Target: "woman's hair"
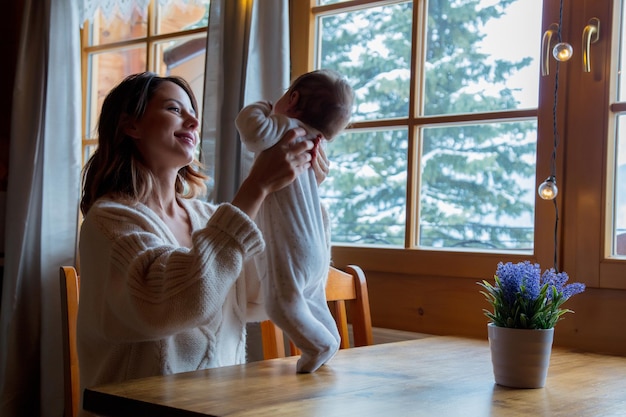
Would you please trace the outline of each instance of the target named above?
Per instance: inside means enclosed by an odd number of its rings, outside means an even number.
[[[153,190],[155,179],[150,169],[145,165],[133,139],[124,133],[127,120],[141,120],[149,102],[160,85],[165,82],[172,82],[178,85],[188,94],[194,110],[198,111],[196,99],[188,83],[182,78],[173,76],[161,77],[149,71],[129,76],[109,92],[103,103],[98,124],[98,147],[83,169],[82,178],[83,191],[80,208],[83,214],[87,213],[96,200],[106,195],[126,199],[131,202],[145,201]],[[175,189],[178,197],[190,198],[203,194],[206,190],[205,180],[209,177],[201,172],[202,166],[195,158],[192,163],[180,169],[176,180]]]
[[[293,82],[288,91],[288,95],[295,91],[299,91],[299,98],[295,109],[299,114],[298,119],[321,132],[329,140],[333,138],[347,126],[351,117],[354,95],[352,88],[340,74],[333,70],[321,69],[301,75]]]

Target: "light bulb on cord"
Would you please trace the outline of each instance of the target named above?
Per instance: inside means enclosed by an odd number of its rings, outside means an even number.
[[[556,178],[553,176],[549,176],[538,188],[538,193],[541,198],[545,200],[553,200],[558,194],[558,189],[556,185]]]
[[[560,42],[555,45],[553,49],[553,55],[555,59],[562,62],[567,61],[572,57],[573,53],[573,48],[569,43],[565,42]]]

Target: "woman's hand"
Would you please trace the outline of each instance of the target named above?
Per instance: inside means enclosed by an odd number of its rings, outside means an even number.
[[[243,182],[232,203],[248,214],[252,218],[256,217],[259,208],[266,196],[289,185],[301,174],[312,166],[313,156],[311,150],[315,147],[312,140],[297,141],[297,138],[306,135],[305,129],[297,128],[288,131],[277,144],[259,154],[255,160],[248,176]]]

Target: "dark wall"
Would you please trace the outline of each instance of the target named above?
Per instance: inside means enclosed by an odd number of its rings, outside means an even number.
[[[18,41],[20,33],[21,18],[24,6],[24,0],[12,0],[4,3],[2,8],[4,17],[0,22],[0,56],[3,63],[2,76],[0,76],[0,296],[4,264],[5,218],[7,200],[6,196],[8,180],[9,154],[9,146],[11,127],[11,109],[18,48]]]
[[[15,75],[19,34],[23,4],[22,0],[13,0],[4,4],[3,8],[6,12],[4,20],[0,25],[0,37],[3,41],[0,44],[0,53],[3,63],[3,75],[0,79],[0,95],[1,99],[0,104],[0,192],[6,192],[7,188],[8,171],[9,157],[9,143],[11,124],[11,110],[13,86]]]

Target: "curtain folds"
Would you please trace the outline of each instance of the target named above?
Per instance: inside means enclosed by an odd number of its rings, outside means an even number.
[[[216,202],[230,201],[247,174],[252,156],[241,147],[234,123],[238,111],[246,104],[261,99],[276,101],[289,85],[290,78],[289,41],[289,11],[288,0],[266,0],[250,2],[238,2],[226,0],[212,0],[210,12],[207,42],[202,140],[202,158],[214,182],[209,199]]]
[[[71,0],[25,0],[13,98],[5,237],[5,260],[0,321],[0,416],[60,416],[63,409],[62,380],[63,376],[60,308],[59,265],[75,264],[80,170],[80,120],[81,116],[79,26],[77,11]]]
[[[79,23],[81,24],[87,20],[92,20],[98,10],[101,12],[105,20],[110,20],[114,15],[127,21],[131,18],[133,10],[143,14],[151,0],[80,0],[75,3],[78,5]],[[178,3],[183,3],[187,4],[194,3],[204,3],[205,0],[156,0],[162,6]]]
[[[243,2],[228,0],[211,0],[207,40],[202,137],[202,160],[213,180],[208,198],[212,202],[231,201],[248,172],[253,156],[241,147],[234,122],[238,111],[246,104],[260,99],[277,100],[289,86],[290,78],[289,25],[289,0],[257,0],[253,2]],[[263,360],[259,325],[250,323],[247,327],[247,339],[248,361]],[[246,267],[244,274],[255,274],[254,268]]]

